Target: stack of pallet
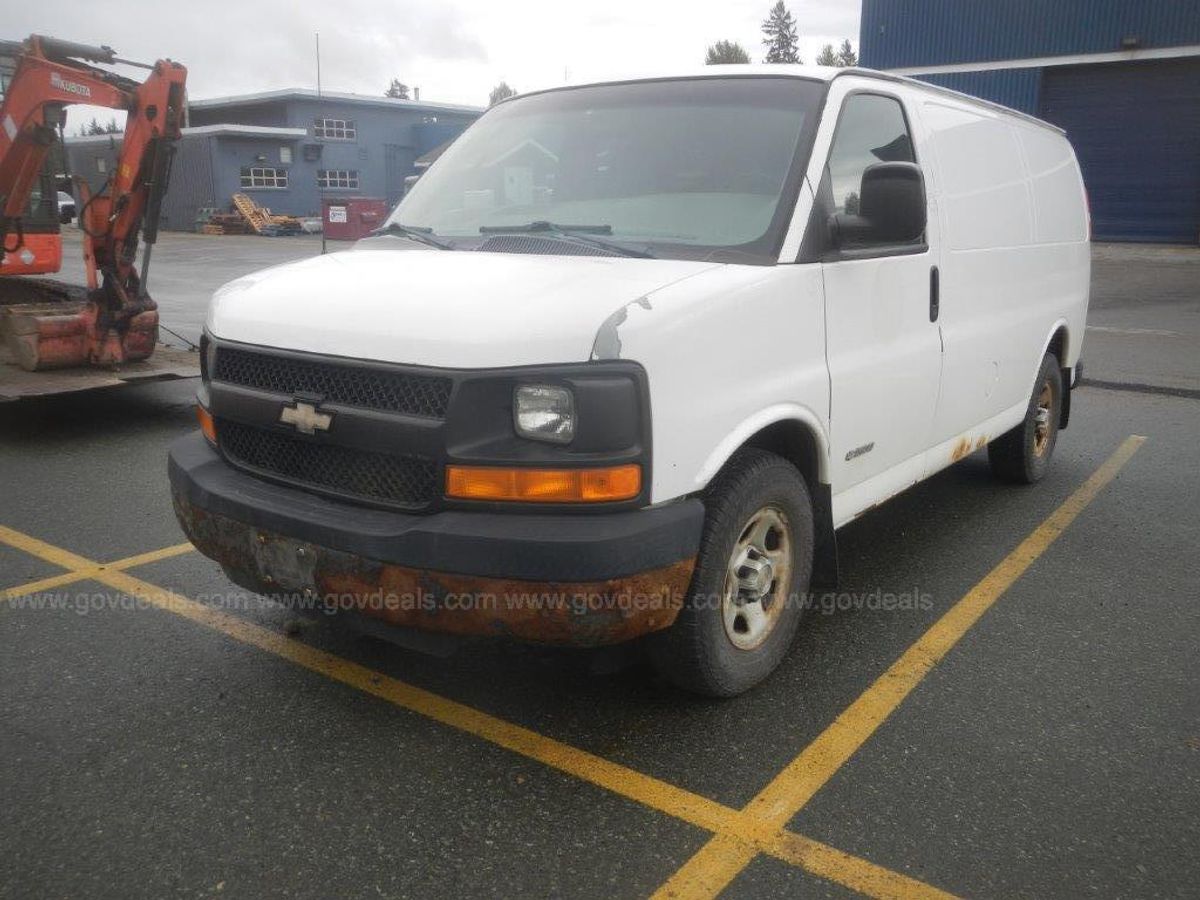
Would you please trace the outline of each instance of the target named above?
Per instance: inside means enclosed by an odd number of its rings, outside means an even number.
[[[300,220],[294,217],[281,215],[273,215],[268,208],[260,206],[248,195],[241,193],[235,193],[232,199],[235,210],[256,234],[269,236],[300,233],[301,229]]]
[[[252,229],[240,213],[223,212],[214,210],[203,217],[199,224],[199,233],[214,235],[245,234],[253,233]]]

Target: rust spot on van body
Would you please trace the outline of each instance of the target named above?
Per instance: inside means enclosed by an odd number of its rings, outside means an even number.
[[[972,447],[969,437],[964,436],[957,441],[951,453],[951,461],[956,462],[970,454]]]
[[[951,462],[957,462],[969,455],[973,452],[981,450],[987,445],[988,439],[986,435],[980,435],[973,441],[969,435],[965,435],[957,440],[951,452]]]

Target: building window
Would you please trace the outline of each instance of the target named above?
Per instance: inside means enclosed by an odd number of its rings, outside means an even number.
[[[292,163],[292,148],[288,146],[280,146],[279,151],[279,156],[281,164],[288,164]]]
[[[356,129],[354,120],[318,118],[314,120],[314,135],[318,138],[337,140],[356,140]]]
[[[359,186],[359,172],[355,170],[318,170],[317,176],[318,188],[323,189],[342,189],[357,190]]]
[[[286,189],[288,185],[288,172],[285,168],[261,167],[255,167],[242,167],[240,175],[240,183],[242,188]]]
[[[103,174],[107,172],[107,162],[105,158],[97,157],[95,160],[97,172]]]

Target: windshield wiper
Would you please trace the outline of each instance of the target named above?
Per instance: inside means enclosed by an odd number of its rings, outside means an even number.
[[[653,253],[646,250],[633,248],[618,242],[597,237],[597,235],[612,235],[612,226],[607,224],[585,224],[575,225],[559,224],[543,220],[517,225],[480,226],[479,230],[481,234],[529,233],[548,234],[565,241],[605,249],[624,256],[643,258],[655,258]]]
[[[408,238],[414,241],[443,250],[455,250],[454,246],[450,243],[433,236],[432,228],[406,225],[392,222],[370,232],[370,236],[384,235],[389,234]]]

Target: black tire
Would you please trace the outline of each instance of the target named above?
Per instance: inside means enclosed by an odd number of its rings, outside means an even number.
[[[659,672],[672,683],[691,692],[714,697],[730,697],[744,692],[763,680],[777,667],[792,644],[799,625],[813,564],[814,530],[812,506],[804,478],[792,464],[777,455],[752,447],[738,451],[709,487],[703,500],[706,508],[705,525],[688,599],[672,627],[651,639],[650,656]],[[770,545],[770,528],[776,528],[775,549],[781,567],[790,559],[790,573],[778,578],[776,567],[761,576],[769,586],[757,606],[771,622],[756,647],[738,647],[735,639],[749,645],[755,638],[750,634],[737,634],[737,610],[747,608],[725,603],[734,552],[745,543],[751,529],[767,528],[766,542]],[[732,633],[726,615],[734,616]],[[789,584],[779,585],[785,576]]]
[[[1040,480],[1046,473],[1057,439],[1064,389],[1059,361],[1051,354],[1047,354],[1043,359],[1023,422],[989,444],[988,452],[991,469],[998,478],[1012,483],[1031,484]],[[1038,422],[1044,416],[1046,421]]]

